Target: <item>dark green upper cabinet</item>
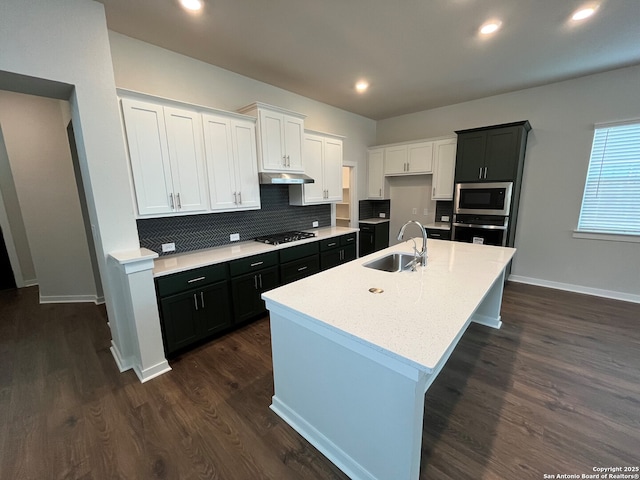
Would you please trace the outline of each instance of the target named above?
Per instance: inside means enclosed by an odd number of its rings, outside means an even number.
[[[458,138],[455,175],[455,183],[468,182],[483,182],[516,181],[522,172],[527,135],[531,127],[528,121],[522,121],[509,124],[478,128],[469,130],[457,131]]]

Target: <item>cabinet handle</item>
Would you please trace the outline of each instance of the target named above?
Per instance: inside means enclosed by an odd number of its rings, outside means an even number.
[[[181,204],[180,195],[179,192],[177,195],[176,193],[177,205],[178,210],[182,209],[181,208]]]
[[[488,178],[487,177],[487,168],[485,165],[484,170],[484,179]]]
[[[290,167],[291,165],[290,161],[290,157],[291,156],[287,155],[287,166]]]
[[[265,262],[263,261],[258,261],[260,262],[251,263],[250,266],[253,267],[261,265]]]
[[[258,288],[257,277],[257,275],[254,275],[254,287],[257,291]]]
[[[379,189],[379,196],[382,196],[382,191],[383,190]]]
[[[241,192],[238,192],[239,204],[242,204],[242,201]]]
[[[169,196],[170,200],[170,206],[172,210],[175,209],[174,204],[173,194],[172,192]]]
[[[188,280],[187,284],[188,283],[192,283],[200,281],[205,279],[206,278],[205,276],[201,276],[193,279]]]
[[[433,190],[432,197],[436,196],[435,195],[435,189],[436,191],[435,187],[433,187]]]
[[[481,179],[482,179],[482,167],[479,167],[479,174],[478,178]]]
[[[351,242],[355,240],[355,238],[353,237],[348,238],[346,240],[347,242]]]
[[[283,155],[283,166],[285,166],[286,168],[287,164],[287,156],[285,155]]]
[[[297,269],[298,272],[299,270],[299,272],[307,269],[308,267],[309,266],[304,266]]]
[[[198,306],[197,297],[195,293],[193,295],[195,308],[196,312],[198,310]]]
[[[201,298],[201,303],[203,310],[205,307],[203,292],[201,290],[200,294]]]
[[[237,201],[237,193],[235,192],[233,193],[234,197],[234,204],[235,204],[239,203]]]
[[[258,276],[259,276],[259,281],[260,289],[262,289],[263,285],[262,281],[262,277],[260,273]]]
[[[340,260],[344,260],[344,250],[340,250]]]
[[[329,243],[328,246],[329,247],[335,246],[337,243],[335,242],[331,243]]]

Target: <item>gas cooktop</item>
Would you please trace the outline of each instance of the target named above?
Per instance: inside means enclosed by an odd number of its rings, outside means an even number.
[[[255,240],[262,243],[276,245],[283,243],[291,242],[309,238],[315,237],[314,233],[305,232],[301,231],[289,231],[285,232],[256,237]]]

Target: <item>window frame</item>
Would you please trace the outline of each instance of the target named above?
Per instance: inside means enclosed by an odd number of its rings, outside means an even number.
[[[583,212],[585,197],[587,191],[589,175],[592,163],[593,152],[597,131],[603,129],[627,125],[636,125],[640,131],[640,118],[621,121],[601,123],[594,124],[591,147],[589,157],[589,164],[585,176],[585,180],[577,225],[573,232],[573,238],[604,240],[625,242],[640,243],[640,232],[636,233],[630,232],[620,232],[593,230],[586,228],[580,228],[580,222]]]

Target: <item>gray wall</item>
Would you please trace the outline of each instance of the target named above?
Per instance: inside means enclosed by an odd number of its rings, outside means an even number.
[[[42,301],[79,301],[96,300],[96,291],[71,158],[61,107],[61,101],[16,93],[0,91],[0,122],[4,136],[7,153],[20,210],[11,209],[10,220],[12,224],[24,223],[28,244],[20,237],[15,243],[21,259],[31,253]]]
[[[640,118],[640,65],[549,85],[393,118],[378,122],[377,143],[382,144],[450,134],[456,130],[529,119],[533,129],[529,134],[516,242],[517,251],[512,272],[515,279],[580,291],[640,301],[640,243],[633,243],[573,238],[572,234],[577,225],[595,123],[636,118]]]
[[[231,72],[114,32],[109,32],[115,77],[117,87],[181,101],[231,111],[235,111],[248,104],[258,101],[281,107],[307,115],[305,122],[305,128],[346,136],[344,142],[344,160],[358,163],[358,198],[366,198],[366,148],[375,143],[376,121],[350,113],[270,85]]]

